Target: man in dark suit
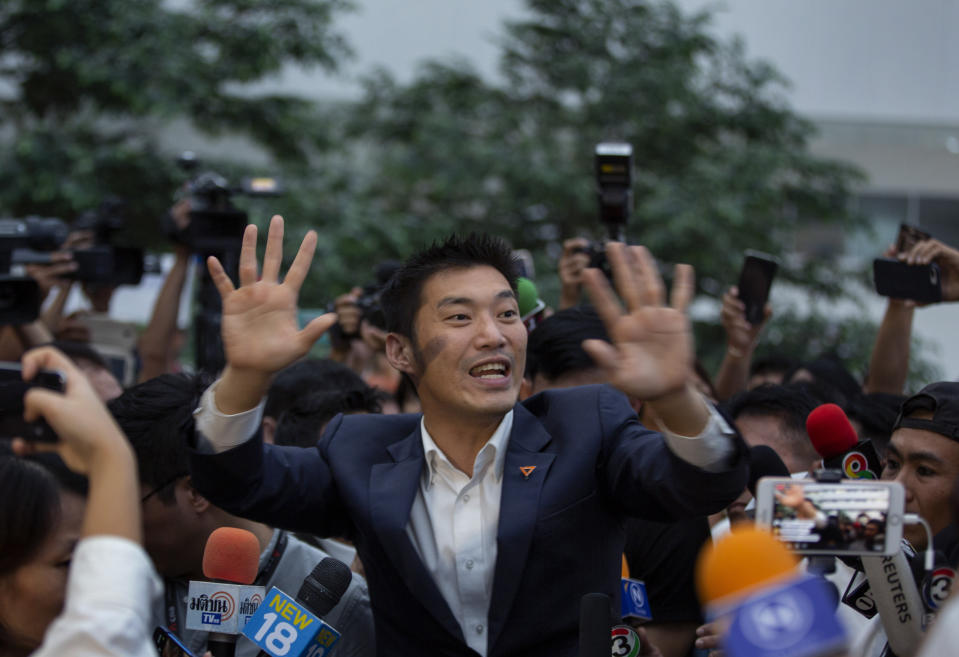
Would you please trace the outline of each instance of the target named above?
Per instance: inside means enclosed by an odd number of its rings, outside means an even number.
[[[601,273],[590,270],[586,282],[614,344],[590,340],[584,345],[617,388],[648,403],[664,435],[643,428],[623,397],[603,385],[549,392],[516,404],[525,360],[526,332],[518,313],[510,249],[501,241],[487,237],[452,238],[413,257],[395,274],[382,299],[388,321],[387,358],[414,382],[422,403],[423,416],[356,416],[334,419],[315,449],[264,447],[256,437],[262,400],[273,374],[302,356],[336,318],[324,315],[298,330],[295,303],[317,239],[309,232],[282,284],[278,282],[282,250],[282,219],[272,221],[261,276],[257,277],[255,228],[247,227],[240,259],[240,287],[235,289],[214,258],[207,264],[223,299],[222,331],[228,364],[220,380],[205,393],[196,421],[203,439],[190,467],[199,491],[232,512],[294,530],[353,536],[366,571],[381,655],[571,655],[576,652],[578,601],[586,592],[603,591],[617,600],[623,537],[622,517],[630,515],[660,519],[704,514],[721,509],[745,488],[747,468],[743,443],[687,381],[693,345],[685,310],[693,291],[691,267],[677,266],[671,307],[663,305],[664,288],[649,254],[640,247],[610,246],[608,253],[627,312],[623,312]]]

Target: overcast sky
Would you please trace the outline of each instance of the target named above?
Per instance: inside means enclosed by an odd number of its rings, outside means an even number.
[[[959,124],[959,41],[954,34],[959,24],[959,0],[728,0],[719,3],[706,0],[679,0],[680,5],[690,10],[706,6],[720,7],[715,19],[715,32],[721,36],[743,35],[749,56],[769,59],[794,82],[790,97],[798,111],[817,118],[842,118],[940,124]],[[357,0],[358,10],[341,16],[337,22],[358,54],[340,76],[290,70],[268,88],[295,88],[317,98],[347,98],[359,94],[358,76],[376,66],[385,66],[404,81],[412,76],[418,62],[426,58],[467,57],[482,74],[494,79],[497,74],[497,39],[503,19],[522,17],[525,10],[522,0]]]

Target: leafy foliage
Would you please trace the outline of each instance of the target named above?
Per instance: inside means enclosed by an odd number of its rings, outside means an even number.
[[[0,171],[0,210],[13,216],[34,213],[71,218],[111,194],[129,199],[134,238],[159,244],[154,226],[182,177],[156,139],[171,122],[183,121],[203,134],[249,137],[273,158],[267,167],[285,179],[288,193],[280,198],[238,200],[259,223],[276,211],[287,217],[289,243],[313,227],[320,232],[319,253],[304,292],[304,304],[322,307],[338,293],[370,280],[376,260],[404,256],[424,243],[454,231],[484,230],[501,234],[537,255],[540,296],[554,301],[558,288],[554,265],[563,238],[583,234],[601,237],[593,178],[593,146],[601,140],[628,140],[636,152],[635,214],[627,233],[665,261],[695,264],[701,291],[717,297],[734,280],[746,247],[781,255],[791,252],[797,227],[814,220],[852,229],[863,223],[847,210],[850,191],[862,178],[850,166],[812,156],[806,148],[814,128],[789,110],[784,79],[768,64],[747,59],[741,42],[722,42],[711,34],[709,11],[685,15],[672,2],[656,0],[527,0],[526,19],[505,23],[500,39],[502,79],[490,83],[465,60],[424,62],[411,83],[400,83],[382,69],[369,74],[360,101],[321,107],[294,95],[254,93],[249,86],[294,65],[334,71],[350,50],[333,24],[350,0],[9,0],[0,5]],[[845,351],[856,364],[871,336],[865,326],[829,323],[801,309],[769,328],[768,339],[781,334],[783,345]],[[834,261],[788,258],[780,275],[815,295],[839,296],[845,279]],[[722,347],[718,327],[698,326],[698,342],[707,359]],[[242,156],[209,165],[232,176],[254,169]]]
[[[789,249],[799,223],[814,220],[852,226],[862,223],[847,211],[847,200],[860,175],[850,166],[814,157],[806,149],[813,127],[790,110],[783,97],[784,82],[769,64],[747,61],[740,42],[722,43],[708,33],[708,13],[684,16],[673,4],[632,0],[529,0],[530,18],[507,24],[501,42],[503,83],[488,84],[465,61],[426,62],[410,85],[399,84],[382,70],[368,77],[364,99],[350,110],[349,132],[364,145],[361,192],[370,204],[364,226],[388,224],[423,241],[456,230],[482,229],[498,233],[539,255],[544,288],[556,287],[550,279],[561,239],[578,234],[600,235],[592,170],[593,145],[603,140],[622,140],[633,144],[637,167],[635,220],[627,231],[632,240],[647,244],[662,260],[693,262],[707,291],[715,294],[735,278],[745,247],[781,254]],[[785,276],[827,296],[837,294],[833,263],[810,261],[785,270]],[[401,251],[390,230],[371,236],[370,253]]]
[[[0,169],[6,183],[0,195],[3,210],[12,214],[43,213],[69,219],[111,194],[132,202],[134,223],[155,223],[182,176],[174,172],[170,156],[160,152],[153,137],[170,122],[184,119],[201,132],[212,135],[245,134],[280,159],[305,165],[311,152],[326,144],[325,130],[314,119],[312,103],[292,95],[254,95],[242,86],[281,71],[285,65],[318,66],[332,71],[349,52],[344,39],[331,28],[334,15],[350,6],[347,0],[200,0],[176,3],[153,0],[9,0],[0,5],[0,87],[11,90],[0,103],[0,118],[11,130],[0,137]]]

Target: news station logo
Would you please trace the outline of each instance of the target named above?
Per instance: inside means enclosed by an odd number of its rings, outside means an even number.
[[[293,654],[303,657],[326,657],[339,638],[341,634],[312,613],[308,608],[274,586],[265,596],[266,603],[261,605],[242,630],[242,634],[248,638],[270,657],[288,657]]]
[[[945,567],[941,567],[936,569],[928,576],[924,582],[922,593],[925,604],[930,610],[934,612],[939,610],[949,596],[956,573],[952,568]]]
[[[260,607],[265,593],[263,587],[209,582],[191,581],[189,585],[185,623],[187,630],[213,631],[225,633],[237,633],[243,628]]]
[[[202,623],[212,625],[219,625],[227,621],[232,618],[235,611],[235,605],[231,595],[223,591],[218,591],[209,596],[202,594],[198,596],[190,598],[188,609],[201,612]]]
[[[873,480],[877,479],[876,473],[869,469],[867,457],[862,453],[854,451],[847,454],[843,459],[841,468],[846,477],[853,479],[866,479]]]
[[[612,657],[636,657],[640,654],[641,644],[638,635],[632,628],[628,626],[619,625],[613,627],[611,633],[612,645],[612,649],[611,653]]]
[[[245,598],[241,601],[239,611],[240,615],[251,616],[255,613],[262,602],[262,596],[258,593]]]

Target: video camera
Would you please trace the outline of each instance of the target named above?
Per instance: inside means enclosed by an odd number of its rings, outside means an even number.
[[[35,320],[39,314],[41,301],[38,283],[29,276],[16,276],[10,274],[10,268],[15,262],[14,254],[22,250],[52,251],[58,248],[66,240],[69,230],[66,224],[60,219],[30,216],[24,219],[0,218],[0,324],[24,324]]]
[[[195,174],[200,163],[193,151],[185,151],[177,160],[178,166],[193,176],[186,186],[184,196],[190,200],[189,225],[185,227],[178,227],[171,213],[166,216],[163,223],[163,231],[173,241],[187,245],[195,252],[205,255],[222,253],[226,251],[239,250],[243,233],[248,222],[248,215],[233,204],[232,197],[237,194],[254,197],[268,197],[279,196],[283,190],[275,177],[243,178],[239,185],[231,185],[225,177],[212,171]]]
[[[88,283],[102,283],[114,285],[137,285],[143,276],[143,249],[117,246],[113,244],[114,234],[125,226],[123,214],[124,203],[118,199],[107,199],[96,209],[81,214],[73,223],[72,229],[90,231],[94,237],[93,246],[72,250],[72,256],[77,266],[76,270],[65,277]],[[49,264],[53,263],[52,254],[63,246],[71,229],[65,222],[56,218],[28,217],[24,219],[3,219],[4,225],[0,230],[0,268],[8,272],[10,265]]]
[[[603,142],[595,146],[595,170],[600,221],[606,229],[608,240],[625,242],[625,229],[630,217],[633,203],[632,182],[632,147],[629,143],[613,142]],[[610,278],[611,270],[607,261],[604,243],[592,242],[586,247],[576,250],[590,256],[590,267],[600,268]]]
[[[144,272],[144,251],[140,248],[115,246],[115,235],[126,226],[125,211],[125,202],[116,198],[108,198],[103,201],[97,209],[88,211],[80,215],[73,223],[73,229],[90,231],[94,237],[94,246],[74,251],[73,256],[77,264],[77,274],[73,277],[86,282],[119,285],[138,285]]]

